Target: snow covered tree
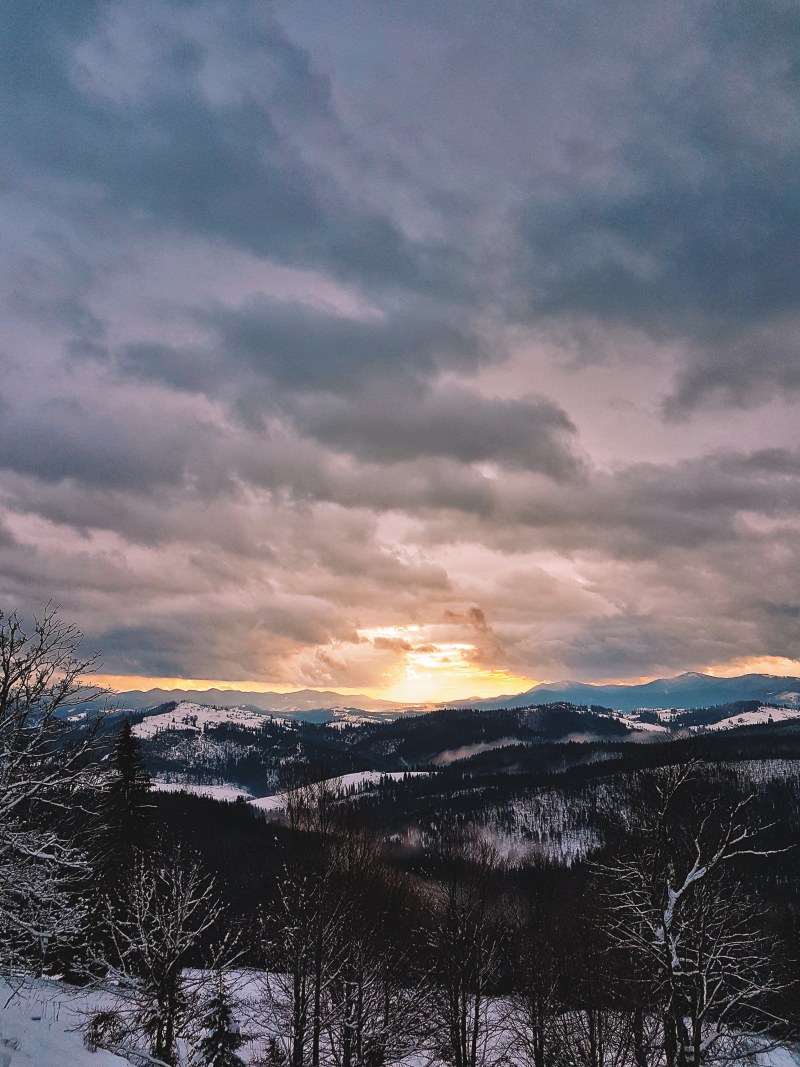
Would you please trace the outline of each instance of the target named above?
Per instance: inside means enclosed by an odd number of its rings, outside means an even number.
[[[742,1035],[769,1034],[779,1021],[770,1011],[769,1000],[780,988],[770,949],[759,929],[756,912],[746,898],[736,873],[736,861],[745,856],[766,856],[771,851],[759,845],[764,829],[747,824],[747,798],[725,813],[712,803],[698,805],[692,789],[698,764],[691,763],[665,771],[657,783],[658,803],[650,818],[639,828],[637,848],[598,870],[603,878],[613,937],[631,956],[636,983],[647,987],[650,1000],[660,1014],[663,1052],[667,1067],[695,1067],[736,1057],[746,1040]]]
[[[77,728],[67,721],[67,711],[101,691],[85,682],[95,669],[97,654],[81,655],[82,634],[74,626],[63,623],[54,609],[49,608],[27,628],[16,612],[0,615],[0,968],[42,968],[46,954],[79,933],[84,916],[75,901],[75,890],[88,869],[84,858],[59,823],[64,812],[73,810],[89,769],[93,730],[84,724]]]
[[[222,907],[215,893],[213,880],[204,874],[196,861],[177,850],[168,857],[138,856],[118,894],[106,902],[108,931],[114,951],[114,959],[102,961],[103,978],[114,982],[120,997],[119,1012],[128,1022],[133,1033],[145,1035],[152,1055],[168,1064],[176,1063],[178,1038],[190,1016],[190,1008],[198,991],[184,975],[184,967],[198,962],[201,945],[222,915]],[[215,959],[207,962],[218,966],[224,945]]]
[[[192,1067],[245,1067],[244,1062],[236,1053],[246,1041],[233,1017],[230,1000],[225,984],[223,972],[219,971],[215,976],[213,990],[207,1002],[202,1022],[205,1033],[192,1060]]]

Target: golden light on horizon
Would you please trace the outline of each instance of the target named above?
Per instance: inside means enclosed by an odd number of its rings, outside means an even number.
[[[511,673],[503,669],[482,666],[477,662],[478,646],[467,641],[437,640],[430,635],[435,628],[416,625],[379,627],[360,630],[358,636],[379,646],[397,647],[398,663],[381,694],[384,698],[403,703],[445,702],[452,700],[493,697],[520,691],[537,684],[536,680]]]
[[[743,657],[725,664],[706,667],[704,672],[716,677],[733,677],[749,674],[764,674],[782,677],[800,677],[800,660],[784,657],[764,655],[763,656]]]
[[[344,697],[358,695],[410,704],[439,703],[476,698],[489,698],[522,692],[547,679],[535,679],[480,663],[478,645],[465,640],[437,639],[438,627],[412,624],[367,628],[359,631],[360,639],[394,654],[394,664],[386,670],[381,684],[346,686],[262,681],[98,674],[86,681],[118,692],[153,690],[240,691],[246,693],[288,693],[303,689],[338,693]],[[702,672],[720,678],[752,673],[800,677],[800,661],[784,657],[762,656],[743,658],[702,668]],[[639,677],[594,679],[595,684],[635,685],[653,681],[654,674]]]
[[[288,693],[307,688],[322,691],[331,690],[345,695],[360,693],[371,696],[380,696],[380,692],[372,687],[312,686],[305,686],[301,683],[293,684],[265,682],[173,677],[160,677],[129,675],[98,674],[86,679],[87,683],[109,688],[115,691],[145,691],[156,689],[189,691],[190,690],[205,691],[215,689],[223,691],[239,691],[249,693],[263,693],[267,692]]]

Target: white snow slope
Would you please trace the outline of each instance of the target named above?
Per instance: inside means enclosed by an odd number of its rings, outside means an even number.
[[[167,782],[159,780],[153,780],[151,784],[153,790],[160,792],[183,792],[223,801],[234,801],[241,797],[247,800],[253,796],[245,789],[229,783],[213,784],[198,784],[178,782]]]
[[[212,726],[229,723],[252,728],[256,728],[273,717],[268,713],[255,712],[242,708],[221,708],[182,701],[174,710],[160,714],[146,717],[142,722],[134,726],[132,731],[137,738],[150,738],[162,730],[171,729],[188,730],[200,733],[204,726]]]
[[[399,780],[403,779],[406,774],[416,775],[430,773],[425,771],[413,772],[395,772],[361,771],[325,780],[325,784],[338,793],[345,795],[350,792],[361,792],[372,786],[378,785],[382,779]],[[263,811],[280,811],[286,807],[287,798],[285,793],[279,793],[274,795],[257,798],[250,801],[251,805]]]

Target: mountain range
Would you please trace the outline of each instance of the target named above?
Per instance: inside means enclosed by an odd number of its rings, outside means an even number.
[[[83,702],[80,707],[86,710],[100,710],[106,707],[124,710],[140,710],[171,702],[191,702],[225,708],[242,707],[254,710],[277,713],[306,712],[336,708],[371,712],[404,711],[407,706],[390,701],[363,695],[347,696],[334,692],[305,689],[288,693],[268,692],[254,692],[214,688],[204,690],[154,689],[114,692],[107,697]]]
[[[169,702],[189,701],[220,707],[242,707],[270,713],[304,713],[332,709],[390,713],[417,712],[442,707],[487,709],[518,708],[536,704],[563,702],[581,705],[600,705],[622,711],[642,709],[706,707],[741,700],[757,700],[761,702],[800,706],[800,678],[753,674],[729,678],[722,678],[695,672],[687,672],[676,676],[633,685],[617,684],[602,685],[573,681],[541,683],[521,693],[504,695],[487,699],[466,699],[444,704],[407,705],[361,694],[345,696],[336,692],[305,689],[288,693],[267,692],[259,693],[214,688],[207,690],[154,689],[114,693],[105,701],[90,701],[82,706],[96,711],[105,704],[122,709],[138,710]]]
[[[660,679],[636,685],[601,685],[571,681],[539,684],[520,694],[504,695],[486,700],[461,701],[449,706],[483,708],[515,708],[550,702],[565,702],[582,705],[600,705],[621,711],[678,707],[683,708],[702,707],[742,700],[752,700],[796,706],[800,705],[800,678],[753,674],[723,678],[695,672],[687,672],[672,678]]]

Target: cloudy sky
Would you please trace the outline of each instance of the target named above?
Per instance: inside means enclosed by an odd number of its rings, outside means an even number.
[[[639,679],[686,670],[800,672],[800,110],[800,10],[794,0],[590,0],[173,0],[6,0],[2,9],[0,339],[0,606],[31,612],[52,600],[103,654],[103,671],[127,689],[178,678],[273,688],[325,687],[419,700],[511,691],[544,679]]]

